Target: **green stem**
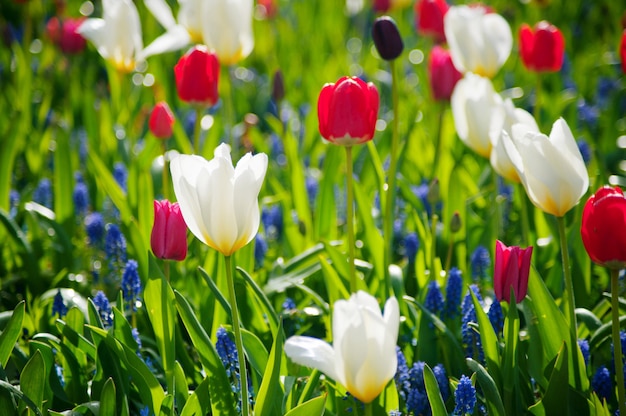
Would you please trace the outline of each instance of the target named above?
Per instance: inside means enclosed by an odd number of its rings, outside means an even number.
[[[493,203],[492,210],[493,208],[492,222],[494,241],[500,237],[501,215],[499,203],[498,198],[498,176],[497,172],[493,169],[491,169],[491,173],[493,185]]]
[[[164,275],[168,283],[170,280],[170,261],[168,260],[164,260]]]
[[[385,292],[383,297],[388,298],[391,294],[391,277],[389,271],[389,266],[391,265],[393,252],[393,228],[395,203],[396,187],[397,156],[399,143],[398,130],[398,101],[397,81],[395,61],[393,59],[390,63],[390,67],[392,78],[392,108],[393,112],[392,129],[392,136],[390,154],[390,162],[387,174],[387,185],[385,201],[384,232],[385,243],[384,260],[385,283],[384,288]]]
[[[196,109],[196,114],[194,126],[194,154],[200,155],[200,143],[201,129],[202,131],[201,124],[204,111],[204,108],[200,106],[196,106],[195,111]]]
[[[371,402],[366,404],[365,405],[365,416],[372,416],[373,414],[373,406]]]
[[[626,415],[626,395],[624,383],[623,361],[618,357],[623,357],[620,334],[620,323],[618,283],[619,275],[619,269],[614,269],[612,268],[610,272],[611,276],[611,291],[612,313],[612,336],[614,351],[614,361],[615,371],[617,378],[617,384],[619,407],[620,415]]]
[[[167,145],[166,140],[163,140],[162,143],[163,162],[162,173],[162,185],[163,199],[165,200],[169,199],[169,190],[168,188],[169,184],[168,173],[167,150]]]
[[[445,266],[445,271],[449,271],[451,266],[452,257],[454,244],[454,236],[451,232],[450,235],[450,241],[449,243],[447,256]]]
[[[575,312],[575,304],[572,279],[569,261],[569,256],[565,230],[565,220],[563,216],[557,217],[557,221],[560,241],[565,287],[565,296],[567,304],[567,311],[568,323],[570,327],[570,332],[574,340],[577,340],[577,326]]]
[[[537,75],[536,85],[534,109],[533,108],[534,117],[541,131],[540,115],[540,109],[541,87],[541,77],[539,73]]]
[[[439,103],[438,108],[438,119],[436,135],[435,139],[436,141],[435,148],[435,152],[432,171],[431,175],[431,179],[438,176],[437,174],[441,152],[442,144],[442,131],[444,110],[445,108],[443,104]]]
[[[354,216],[353,207],[354,203],[353,184],[352,146],[345,146],[346,152],[346,164],[347,176],[346,180],[347,196],[346,208],[347,212],[346,222],[347,222],[348,245],[349,261],[349,271],[350,287],[351,293],[356,293],[357,289],[357,285],[355,265],[355,246],[354,223]]]
[[[518,193],[520,196],[520,214],[522,226],[522,243],[524,246],[528,246],[530,241],[529,232],[528,200],[525,189],[521,183],[518,186]]]
[[[438,215],[433,213],[431,217],[431,243],[430,274],[430,280],[436,280],[437,278],[435,271],[436,248]]]
[[[226,68],[227,76],[225,77],[228,81],[226,82],[227,90],[226,95],[229,99],[224,100],[225,104],[224,108],[225,114],[225,123],[228,129],[227,135],[231,148],[234,153],[233,157],[239,157],[239,150],[238,143],[235,142],[236,138],[233,133],[236,122],[235,107],[235,97],[233,85],[233,72],[230,67]]]
[[[233,327],[236,347],[238,354],[238,359],[240,375],[240,383],[242,416],[248,416],[249,412],[248,407],[249,407],[247,375],[245,360],[245,355],[243,347],[242,337],[238,312],[237,302],[233,277],[231,256],[224,256],[230,302]]]

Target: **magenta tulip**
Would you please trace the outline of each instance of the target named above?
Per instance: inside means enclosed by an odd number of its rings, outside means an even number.
[[[501,241],[496,240],[494,275],[494,289],[495,295],[498,301],[504,300],[510,303],[510,289],[513,288],[516,303],[524,299],[527,293],[531,258],[533,246],[523,249],[517,246],[506,247]]]
[[[158,201],[154,200],[154,206],[155,216],[154,223],[151,235],[151,248],[156,257],[163,259],[183,261],[186,257],[187,253],[187,226],[184,220],[178,203],[172,203],[168,200]]]

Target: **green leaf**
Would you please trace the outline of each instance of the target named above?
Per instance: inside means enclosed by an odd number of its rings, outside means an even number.
[[[466,358],[467,365],[470,370],[476,373],[477,380],[481,387],[487,400],[487,406],[490,415],[497,416],[506,416],[506,414],[498,388],[494,380],[490,374],[481,364],[470,358]]]
[[[222,363],[209,337],[195,315],[185,297],[175,290],[176,304],[178,312],[197,351],[207,374],[211,374],[211,382],[209,385],[209,389],[211,397],[211,407],[214,413],[225,416],[236,416],[234,400],[229,379]]]
[[[432,413],[433,416],[447,416],[448,414],[440,390],[438,383],[430,367],[426,363],[424,366],[424,381]]]
[[[573,411],[569,407],[569,399],[568,368],[567,361],[568,353],[565,343],[563,343],[558,355],[552,371],[547,389],[541,401],[541,406],[534,405],[530,409],[533,414],[539,414],[533,409],[536,407],[540,408],[544,411],[546,415],[569,415]]]
[[[116,416],[117,413],[116,408],[116,391],[114,382],[112,378],[108,378],[103,387],[100,397],[100,401],[99,416]]]
[[[270,319],[270,323],[272,332],[275,332],[277,327],[279,323],[279,319],[271,303],[265,294],[262,290],[256,283],[254,280],[246,271],[239,267],[236,268],[236,269],[244,279],[249,286],[250,286],[260,302],[263,306],[265,315]]]
[[[174,374],[175,396],[175,400],[178,408],[182,408],[185,404],[188,398],[189,394],[189,388],[186,376],[182,367],[179,361],[175,361]]]
[[[175,299],[174,292],[156,264],[155,258],[151,254],[150,259],[150,277],[146,284],[143,297],[146,310],[150,319],[166,375],[168,388],[171,392],[174,386],[173,376],[176,359],[175,354],[175,344],[174,340],[176,320]]]
[[[18,388],[7,382],[3,380],[0,380],[0,387],[11,393],[13,396],[18,398],[20,402],[23,402],[28,408],[34,412],[36,416],[42,416],[41,410],[33,400],[24,393],[23,389]],[[3,408],[3,410],[9,410],[4,408]]]
[[[247,359],[250,364],[251,368],[258,372],[259,376],[263,374],[267,365],[269,355],[262,341],[253,333],[243,328],[241,328],[243,346],[245,350]]]
[[[280,374],[281,360],[283,353],[284,335],[281,321],[279,326],[274,336],[274,341],[266,368],[262,380],[257,397],[255,408],[255,414],[259,416],[280,416],[281,412],[279,403],[284,394],[282,385],[280,381]]]
[[[323,416],[325,411],[326,395],[320,396],[305,402],[292,409],[284,415],[286,416]]]
[[[181,416],[188,416],[205,415],[209,414],[211,410],[211,406],[209,389],[209,385],[212,381],[211,377],[206,377],[197,387],[187,400],[181,412]]]
[[[223,295],[216,284],[206,271],[202,267],[198,267],[198,269],[207,284],[215,297],[222,306],[228,315],[231,316],[232,314],[230,305],[227,299]]]
[[[335,194],[335,184],[337,180],[338,173],[343,160],[340,146],[329,146],[324,159],[324,164],[322,177],[319,183],[318,194],[315,209],[315,230],[314,241],[322,239],[327,240],[331,240],[330,236],[336,235],[335,227],[337,222]]]
[[[498,340],[491,323],[487,315],[484,311],[473,290],[468,291],[471,294],[480,332],[480,336],[483,349],[488,370],[496,385],[501,394],[503,385],[502,379],[500,358],[498,348]],[[494,302],[498,302],[498,300],[494,298]]]
[[[47,380],[47,372],[45,366],[44,359],[40,351],[37,350],[23,368],[20,378],[21,383],[20,386],[22,392],[33,401],[32,402],[36,409],[43,410],[43,404],[45,391]]]
[[[58,223],[62,224],[68,233],[72,229],[75,219],[74,214],[73,191],[73,170],[71,167],[71,152],[68,134],[62,129],[57,129],[55,133],[56,143],[54,154],[54,160],[55,166],[64,167],[60,169],[54,169],[54,210]]]
[[[0,363],[4,369],[6,368],[10,357],[14,347],[21,335],[24,321],[25,309],[25,301],[21,301],[15,308],[9,321],[0,335]]]

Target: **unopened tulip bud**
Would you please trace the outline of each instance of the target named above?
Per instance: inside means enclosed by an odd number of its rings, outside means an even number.
[[[285,94],[284,78],[281,70],[277,70],[274,74],[273,78],[272,87],[272,91],[271,96],[274,102],[279,102],[284,98]]]
[[[151,113],[149,121],[149,129],[154,136],[160,139],[166,139],[172,136],[172,128],[174,121],[174,115],[170,109],[166,102],[160,102],[156,104]]]
[[[151,235],[151,248],[156,257],[163,259],[183,261],[187,254],[187,241],[186,236],[187,226],[184,220],[178,203],[172,203],[166,200],[160,201],[154,200],[154,223]]]
[[[450,229],[451,233],[456,233],[461,229],[462,225],[462,221],[460,215],[456,210],[450,220]]]
[[[372,35],[374,43],[379,54],[384,60],[393,60],[400,56],[403,50],[403,42],[395,21],[386,15],[375,20],[372,30]]]

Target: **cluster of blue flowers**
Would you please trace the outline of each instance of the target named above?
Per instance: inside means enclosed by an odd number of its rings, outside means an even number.
[[[455,391],[455,405],[454,414],[458,415],[473,414],[476,403],[476,390],[472,384],[471,379],[464,375],[462,375]]]
[[[219,356],[226,371],[227,376],[231,379],[231,384],[233,393],[237,401],[237,413],[241,412],[241,391],[240,370],[239,366],[238,353],[234,342],[223,327],[219,327],[216,333],[216,338],[217,338],[215,347],[218,355]],[[249,399],[251,406],[254,402],[253,397],[253,390],[251,381],[248,377],[248,385]]]

